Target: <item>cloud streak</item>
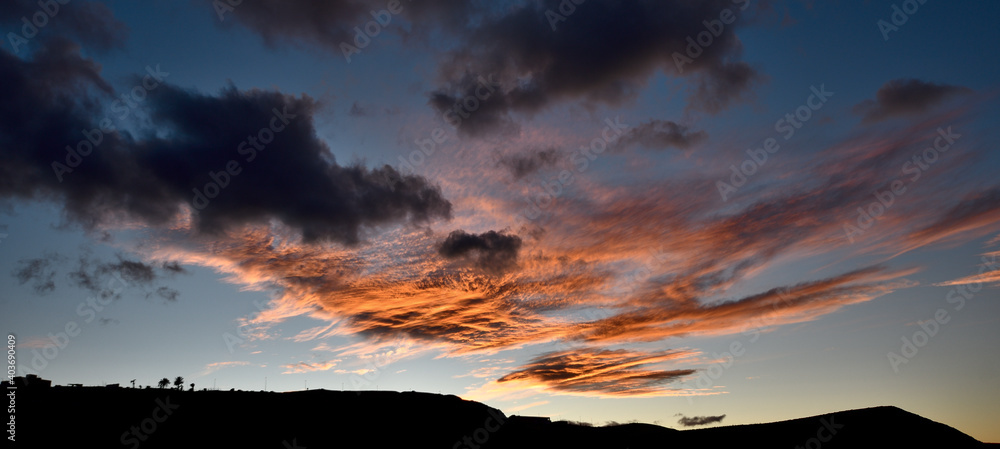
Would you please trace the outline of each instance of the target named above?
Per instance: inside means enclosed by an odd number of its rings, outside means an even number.
[[[624,350],[607,350],[585,348],[540,355],[521,368],[498,379],[499,384],[511,382],[540,384],[547,390],[558,393],[613,397],[628,396],[663,396],[671,393],[667,385],[695,372],[690,369],[656,370],[649,367],[690,357],[694,353],[686,351],[668,351],[652,353]]]
[[[281,365],[287,370],[282,373],[284,374],[296,374],[319,371],[327,371],[333,369],[342,360],[336,359],[334,360],[323,361],[312,363],[306,362],[302,362],[291,364]]]

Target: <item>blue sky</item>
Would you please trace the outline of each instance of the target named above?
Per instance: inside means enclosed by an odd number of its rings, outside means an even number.
[[[720,425],[761,422],[877,405],[894,405],[957,428],[983,441],[999,441],[997,381],[1000,187],[996,182],[998,130],[995,4],[925,2],[884,39],[878,21],[892,23],[893,1],[834,4],[806,1],[584,2],[552,29],[546,11],[559,11],[559,2],[400,2],[400,11],[348,63],[342,49],[388,2],[245,2],[219,17],[212,1],[67,3],[25,42],[22,17],[33,17],[40,6],[21,0],[0,6],[2,72],[0,219],[0,325],[19,339],[19,369],[62,383],[151,385],[179,375],[201,387],[287,391],[306,388],[413,390],[454,394],[514,412],[599,423],[635,420],[679,428],[678,416],[725,416]],[[727,8],[735,18],[681,71],[673,59]],[[107,116],[115,128],[72,168],[65,155]],[[254,135],[270,139],[251,161],[239,145]],[[788,139],[779,122],[798,111],[800,125]],[[203,208],[194,192],[225,183]],[[124,93],[135,101],[124,119],[114,104]],[[761,159],[767,138],[781,147]],[[436,139],[434,150],[422,153],[417,143]],[[869,227],[857,209],[878,215]],[[463,121],[447,119],[457,104]]]

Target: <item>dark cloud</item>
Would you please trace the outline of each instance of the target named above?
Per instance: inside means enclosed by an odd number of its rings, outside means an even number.
[[[520,369],[497,379],[499,383],[518,381],[539,385],[556,392],[616,396],[635,396],[663,394],[666,390],[665,385],[695,373],[691,369],[673,370],[652,370],[650,366],[681,358],[691,354],[681,351],[670,351],[651,353],[623,350],[608,350],[593,348],[580,349],[549,353],[538,356]]]
[[[448,259],[464,258],[472,261],[475,266],[489,273],[497,274],[505,272],[517,266],[518,253],[522,244],[520,237],[501,232],[491,231],[480,234],[469,234],[462,230],[455,230],[438,247],[439,254]]]
[[[2,38],[9,47],[18,54],[26,50],[35,50],[39,47],[32,42],[45,42],[57,36],[69,37],[80,43],[89,50],[104,51],[123,47],[129,35],[129,28],[122,22],[117,19],[105,3],[93,1],[52,2],[47,4],[47,9],[42,9],[36,0],[6,0],[0,3],[0,22],[5,30],[25,39],[23,42],[13,38],[5,32]],[[34,32],[21,20],[26,16],[29,22],[46,24]],[[25,32],[35,35],[29,39]],[[43,15],[48,21],[42,20]]]
[[[101,265],[101,269],[105,272],[117,272],[121,275],[123,279],[129,282],[145,285],[150,284],[157,277],[152,266],[138,261],[124,260],[119,260],[119,262]]]
[[[187,270],[182,267],[179,262],[175,261],[164,261],[161,266],[164,271],[175,274],[186,274]]]
[[[12,274],[17,280],[21,286],[32,281],[32,288],[39,294],[45,294],[51,292],[55,289],[55,285],[54,281],[56,273],[53,266],[62,259],[56,254],[50,253],[40,258],[19,260]]]
[[[114,117],[97,106],[99,97],[111,98],[112,90],[99,75],[99,66],[79,56],[79,49],[64,40],[47,46],[28,61],[0,51],[0,120],[0,198],[45,198],[62,204],[65,216],[89,229],[128,218],[153,226],[164,225],[191,209],[197,231],[214,234],[244,225],[268,223],[274,218],[299,231],[305,241],[331,241],[347,244],[359,243],[365,232],[384,225],[425,223],[436,218],[450,218],[451,204],[424,177],[400,174],[388,166],[371,169],[359,165],[339,166],[327,146],[317,138],[312,118],[318,104],[308,97],[294,97],[262,90],[239,91],[231,85],[216,96],[204,95],[159,82],[143,103],[155,128],[142,131],[138,138],[127,133],[99,131],[99,117]],[[81,130],[88,130],[99,148],[92,151]],[[69,156],[67,146],[82,147],[83,157]],[[68,170],[56,170],[56,163],[65,165]],[[385,179],[398,180],[390,186]]]
[[[665,120],[652,120],[634,127],[631,132],[621,137],[618,146],[622,148],[632,145],[639,145],[647,149],[660,150],[671,148],[686,149],[707,139],[708,135],[705,131],[691,131],[689,127]]]
[[[510,155],[504,155],[497,160],[497,166],[501,166],[509,170],[514,179],[519,180],[542,169],[548,168],[554,166],[558,159],[558,151],[554,147],[539,151],[531,151],[523,153]]]
[[[971,93],[973,91],[967,87],[930,83],[915,79],[895,79],[886,83],[877,91],[875,100],[866,100],[856,105],[853,109],[855,113],[863,116],[863,122],[872,123],[894,117],[920,113],[956,95]]]
[[[102,290],[97,284],[101,281],[100,276],[105,273],[100,268],[100,262],[96,265],[91,265],[91,260],[86,256],[81,256],[76,269],[68,274],[71,281],[75,286],[98,293]]]
[[[453,109],[463,117],[450,120],[461,135],[478,136],[486,133],[518,131],[510,113],[532,114],[558,101],[571,100],[617,105],[635,98],[654,73],[661,71],[671,76],[688,77],[695,85],[687,108],[715,114],[743,98],[754,82],[764,78],[748,64],[739,60],[743,48],[734,31],[754,12],[749,1],[713,0],[694,2],[683,0],[591,0],[565,12],[566,0],[523,2],[495,7],[491,4],[454,0],[403,2],[403,10],[385,29],[403,35],[411,46],[415,36],[440,31],[462,43],[441,60],[442,85],[430,93],[430,105],[443,114]],[[261,34],[269,43],[281,40],[320,45],[341,56],[343,44],[354,45],[355,27],[364,27],[371,19],[371,5],[359,0],[332,2],[313,0],[290,3],[274,0],[244,2],[227,16]],[[474,100],[480,77],[495,76],[502,86],[474,108],[456,109],[455,105]],[[728,9],[733,23],[725,24],[718,19]],[[705,45],[690,45],[700,37]],[[411,26],[399,25],[398,21],[409,21]]]
[[[136,288],[144,291],[147,298],[155,293],[167,300],[175,300],[179,294],[176,290],[163,286],[156,285],[162,277],[154,265],[135,260],[131,260],[119,255],[116,262],[107,262],[84,255],[78,259],[77,268],[70,272],[68,276],[73,284],[103,298],[112,298],[119,299],[124,291],[129,288]],[[166,273],[172,274],[176,273],[169,264],[164,263],[161,270]]]
[[[715,423],[721,423],[726,416],[725,414],[717,416],[701,416],[689,417],[683,416],[678,420],[678,424],[687,427],[697,426],[710,424]]]
[[[532,2],[511,8],[504,14],[490,17],[461,31],[463,45],[451,53],[440,69],[448,84],[432,93],[431,105],[443,112],[474,91],[479,76],[494,75],[503,87],[485,102],[486,110],[475,111],[457,126],[460,132],[466,127],[479,127],[472,134],[489,130],[489,125],[504,124],[510,112],[532,114],[560,100],[581,100],[585,102],[618,105],[634,99],[657,70],[672,76],[691,77],[696,87],[689,101],[689,109],[716,113],[742,98],[754,82],[762,78],[751,66],[738,60],[742,47],[734,32],[741,14],[751,12],[739,10],[742,3],[722,0],[696,2],[653,0],[623,2],[617,1],[590,1],[580,5],[553,29],[547,11],[558,11],[560,1]],[[729,9],[737,18],[733,24],[721,26],[710,45],[687,53],[688,38],[696,39],[699,33],[708,33],[704,22],[717,20],[723,9]],[[675,53],[690,60],[681,64],[675,62]]]
[[[104,298],[120,298],[122,293],[128,288],[137,288],[145,291],[147,299],[153,293],[169,301],[176,300],[180,293],[175,290],[164,286],[157,286],[158,281],[164,276],[160,273],[177,274],[176,268],[180,268],[176,262],[163,264],[159,273],[154,265],[135,260],[128,259],[119,255],[117,261],[107,262],[84,254],[78,258],[76,268],[67,274],[72,285],[89,291]],[[54,291],[56,287],[55,282],[57,271],[67,259],[56,253],[46,253],[43,257],[20,260],[11,274],[22,284],[30,282],[37,293],[42,294]]]
[[[515,122],[510,113],[513,108],[510,96],[502,91],[502,87],[491,75],[488,77],[467,75],[450,83],[449,87],[444,87],[430,93],[428,104],[440,114],[446,122],[455,127],[460,135],[473,137],[491,134],[517,134],[521,127]]]

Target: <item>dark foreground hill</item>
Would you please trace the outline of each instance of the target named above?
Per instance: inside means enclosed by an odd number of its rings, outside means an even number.
[[[744,425],[699,429],[682,432],[684,444],[701,444],[707,447],[744,447],[747,442],[767,443],[766,447],[809,448],[969,448],[989,447],[951,427],[922,417],[895,407],[875,407],[865,409],[853,410],[766,424]]]
[[[455,396],[410,392],[348,392],[319,390],[284,393],[155,390],[58,387],[17,391],[16,445],[37,448],[90,447],[113,448],[187,448],[216,447],[265,448],[342,448],[346,447],[471,449],[518,448],[698,448],[713,447],[860,448],[944,448],[987,447],[968,436],[952,428],[893,407],[870,408],[775,423],[680,431],[647,424],[631,424],[608,427],[588,427],[562,422],[511,417],[480,403],[463,400]]]

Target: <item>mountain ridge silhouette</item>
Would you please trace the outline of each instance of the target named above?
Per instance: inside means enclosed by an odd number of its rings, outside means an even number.
[[[989,448],[998,446],[985,444],[955,429],[892,406],[848,410],[777,422],[682,430],[641,423],[597,427],[536,417],[508,416],[498,409],[454,396],[420,392],[311,390],[287,392],[199,391],[89,387],[56,387],[17,390],[17,442],[35,447],[62,447],[81,444],[133,448],[184,447],[317,448],[355,446],[427,448],[467,448],[471,449],[567,447],[572,448],[718,447],[729,444],[739,447],[867,448],[872,447],[945,448]]]

